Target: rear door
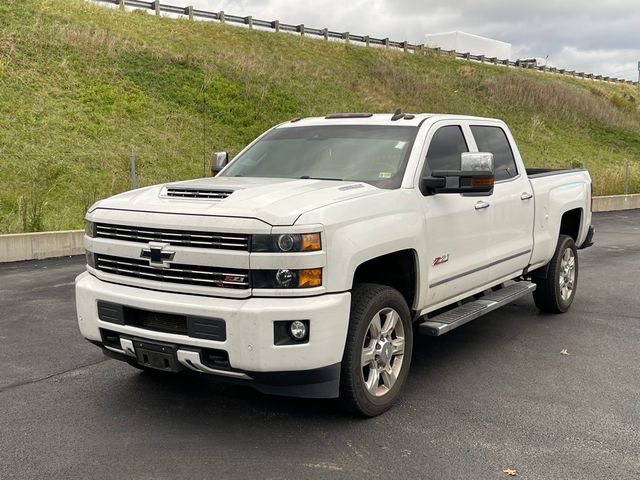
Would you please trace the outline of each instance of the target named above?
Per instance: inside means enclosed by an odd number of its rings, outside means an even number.
[[[428,266],[428,279],[425,283],[427,301],[425,306],[429,308],[487,283],[487,273],[485,269],[489,262],[488,250],[491,230],[487,227],[488,209],[480,208],[489,197],[476,197],[440,193],[424,196],[422,203],[426,227],[425,244]],[[437,122],[431,129],[427,137],[426,159],[420,177],[429,176],[432,170],[460,170],[460,153],[470,151],[470,131],[460,123],[450,122]]]
[[[490,205],[487,209],[488,223],[487,227],[490,232],[489,249],[490,264],[487,270],[488,281],[493,282],[517,275],[528,265],[531,256],[533,241],[534,204],[533,191],[526,175],[520,155],[508,130],[499,122],[470,122],[469,127],[478,152],[491,152],[494,156],[495,185],[493,195],[486,200]]]

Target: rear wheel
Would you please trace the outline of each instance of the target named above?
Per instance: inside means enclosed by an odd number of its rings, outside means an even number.
[[[560,235],[555,253],[548,266],[547,279],[533,279],[537,286],[533,294],[536,305],[541,311],[549,313],[564,313],[570,308],[575,296],[578,277],[578,262],[577,249],[573,239],[566,235]]]
[[[410,312],[404,297],[396,290],[387,286],[372,284],[358,284],[353,288],[349,330],[342,364],[341,381],[341,399],[349,409],[366,416],[376,416],[389,409],[397,398],[407,377],[411,361],[413,334]]]

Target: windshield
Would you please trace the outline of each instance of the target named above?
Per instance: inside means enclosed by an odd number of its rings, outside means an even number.
[[[283,128],[272,130],[231,163],[223,176],[298,178],[361,181],[383,188],[399,188],[408,159],[418,128],[409,126],[333,125],[325,126],[306,126]]]

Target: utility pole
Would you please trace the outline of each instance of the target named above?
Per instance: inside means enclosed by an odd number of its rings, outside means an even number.
[[[133,147],[134,146],[131,146],[130,153],[130,168],[131,186],[131,190],[133,190],[137,189],[137,185],[136,164],[135,153]]]

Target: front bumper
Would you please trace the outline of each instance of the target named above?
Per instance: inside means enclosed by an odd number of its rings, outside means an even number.
[[[239,299],[219,298],[155,291],[104,282],[86,272],[76,277],[76,306],[81,334],[88,340],[99,345],[113,357],[131,362],[135,361],[135,353],[105,345],[101,331],[108,330],[126,339],[139,339],[166,343],[178,346],[183,351],[181,364],[187,369],[247,382],[265,392],[296,396],[333,397],[338,396],[339,372],[347,333],[350,304],[350,293],[343,293],[301,298],[257,298]],[[101,320],[98,315],[98,300],[154,312],[223,319],[226,326],[226,338],[222,341],[194,338],[187,335],[162,332],[128,325],[121,325]],[[274,345],[274,321],[309,320],[309,343],[290,345]],[[204,348],[226,352],[230,369],[223,371],[202,369],[191,352],[198,352]]]

